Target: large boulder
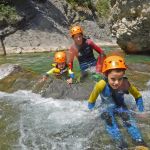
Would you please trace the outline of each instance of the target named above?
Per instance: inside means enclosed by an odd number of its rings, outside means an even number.
[[[13,73],[16,73],[22,71],[22,69],[19,65],[15,64],[3,64],[1,65],[0,66],[0,80],[3,79],[9,75]]]
[[[112,19],[111,17],[112,25],[112,32],[115,37],[116,35],[117,41],[117,42],[119,45],[125,52],[130,53],[138,53],[142,54],[143,53],[150,54],[150,46],[149,48],[150,42],[150,1],[148,0],[114,0],[112,3]]]
[[[41,76],[30,70],[27,70],[16,64],[2,64],[4,65],[0,65],[0,91],[9,92],[13,92],[19,90],[31,90],[32,92],[41,94],[42,96],[47,98],[50,97],[60,99],[66,99],[70,98],[76,100],[83,100],[88,99],[89,95],[91,92],[95,83],[95,81],[88,79],[87,78],[85,82],[69,85],[68,85],[66,81],[59,79],[55,78],[54,76],[50,76],[48,80],[44,82],[39,82],[41,78]]]
[[[16,8],[20,15],[24,17],[24,21],[21,25],[20,30],[15,31],[15,33],[8,36],[4,39],[4,43],[7,53],[16,53],[31,52],[48,51],[57,49],[61,49],[68,48],[72,42],[69,33],[69,29],[72,24],[76,23],[80,23],[84,28],[84,32],[93,39],[110,40],[108,37],[110,34],[109,26],[105,20],[101,19],[98,21],[102,24],[97,23],[91,10],[87,8],[77,7],[77,9],[72,8],[70,4],[65,1],[67,0],[48,0],[44,1],[40,0],[17,0],[13,1]]]
[[[22,67],[17,64],[3,64],[1,65],[0,66],[0,91],[11,92],[12,92],[23,89],[26,90],[31,90],[34,85],[36,81],[33,80],[36,79],[37,75],[37,74],[29,70],[26,70],[22,68]]]
[[[38,93],[39,93],[44,97],[52,97],[58,99],[66,99],[70,98],[76,100],[86,100],[88,99],[91,92],[95,84],[95,82],[91,80],[90,82],[87,78],[87,80],[81,83],[77,83],[70,85],[68,85],[66,81],[59,79],[57,79],[51,76],[48,81],[47,81],[43,84],[44,83],[40,83],[42,84],[42,88],[40,88],[39,87],[40,93],[37,89],[37,87],[34,87],[33,92]],[[40,85],[36,85],[38,86],[40,87]]]

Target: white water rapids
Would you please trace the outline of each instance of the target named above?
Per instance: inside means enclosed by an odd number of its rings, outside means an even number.
[[[8,140],[10,132],[16,131],[17,139],[11,143],[4,141],[2,141],[7,143],[7,147],[11,147],[12,150],[100,150],[104,150],[115,149],[113,144],[106,133],[103,123],[99,117],[99,113],[98,109],[91,111],[88,110],[86,101],[76,101],[69,99],[61,100],[49,98],[43,98],[39,95],[33,93],[29,91],[18,91],[12,94],[0,92],[0,100],[1,104],[4,103],[0,110],[1,111],[0,118],[8,119],[7,117],[13,119],[6,125],[3,137],[4,136],[8,136]],[[150,91],[145,91],[141,93],[143,94],[145,108],[147,112],[150,110]],[[150,132],[150,118],[147,123],[141,124],[145,127],[142,127],[143,133]],[[1,143],[0,148],[4,147],[4,143]],[[8,104],[12,110],[7,110]],[[12,112],[12,114],[7,112]]]

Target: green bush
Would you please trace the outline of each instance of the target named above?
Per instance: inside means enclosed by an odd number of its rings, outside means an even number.
[[[87,8],[90,4],[91,6],[91,0],[65,0],[73,6],[77,5],[82,6],[87,6]]]
[[[110,0],[98,0],[96,5],[96,9],[100,17],[101,16],[102,18],[102,16],[106,17],[109,16],[110,12]]]
[[[8,22],[6,23],[12,24],[16,22],[18,17],[18,15],[15,8],[11,6],[2,4],[0,4],[0,20],[5,20]]]
[[[102,16],[107,17],[109,15],[110,11],[110,1],[112,0],[97,0],[96,6],[93,5],[91,0],[65,0],[72,5],[74,8],[76,5],[79,6],[88,7],[89,9],[93,9],[97,11],[99,15],[99,16],[104,17]]]

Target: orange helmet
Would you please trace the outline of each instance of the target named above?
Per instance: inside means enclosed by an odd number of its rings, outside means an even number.
[[[62,63],[66,62],[66,53],[63,51],[59,52],[56,52],[54,58],[54,62],[57,63]]]
[[[79,33],[83,34],[83,29],[79,26],[75,26],[71,28],[70,33],[71,37],[75,35],[76,34],[81,34]]]
[[[102,70],[103,74],[104,73],[109,70],[114,69],[118,69],[116,68],[121,69],[125,69],[126,71],[127,68],[125,64],[125,63],[124,59],[120,56],[110,56],[106,57],[106,58],[103,63]]]

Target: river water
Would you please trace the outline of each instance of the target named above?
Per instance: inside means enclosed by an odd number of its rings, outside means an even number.
[[[102,149],[100,150],[115,149],[114,145],[109,138],[105,131],[102,120],[99,117],[99,112],[98,103],[96,109],[92,112],[87,109],[87,105],[86,101],[74,101],[70,99],[60,100],[49,98],[43,98],[39,95],[33,93],[29,91],[18,91],[11,94],[0,92],[0,129],[1,133],[0,138],[0,149],[3,150],[7,149],[18,150],[86,150],[91,149],[95,150]],[[147,142],[150,140],[149,134],[150,132],[150,120],[138,121],[140,127],[143,135]],[[142,93],[145,100],[145,106],[146,112],[150,112],[150,105],[149,101],[150,97],[150,92],[146,91]]]
[[[90,113],[89,112],[86,106],[86,102],[74,101],[69,99],[67,100],[60,100],[49,98],[46,99],[39,96],[41,95],[34,94],[28,91],[18,91],[12,94],[4,93],[0,93],[1,113],[1,122],[3,125],[1,130],[2,132],[0,142],[1,140],[0,149],[6,149],[9,147],[10,149],[27,150],[32,149],[39,150],[43,149],[58,150],[78,150],[83,149],[83,145],[87,142],[92,132],[95,132],[99,126],[99,121],[95,121],[98,116],[97,110]]]
[[[95,111],[89,111],[87,108],[87,101],[75,101],[72,99],[60,99],[44,98],[39,95],[26,90],[22,91],[21,90],[13,93],[8,93],[0,92],[0,150],[111,150],[115,150],[115,146],[106,133],[105,128],[102,121],[99,116],[99,99],[98,101],[94,110]],[[52,61],[51,56],[49,59],[49,54],[35,54],[31,56],[27,55],[1,57],[0,62],[7,63],[5,62],[13,63],[17,63],[27,68],[35,71],[41,74],[49,69],[50,62],[48,61]],[[150,143],[150,114],[148,117],[144,119],[136,120],[142,132],[144,138],[147,143]],[[150,90],[142,91],[146,113],[149,114],[150,110]],[[129,142],[129,144],[132,148],[133,145],[129,136],[125,133],[126,137]],[[150,62],[147,57],[139,56],[141,61],[146,61]],[[127,97],[127,102],[131,101],[132,97]],[[128,57],[128,61],[132,61],[134,59],[134,55],[131,59]],[[131,103],[135,106],[134,102]]]

